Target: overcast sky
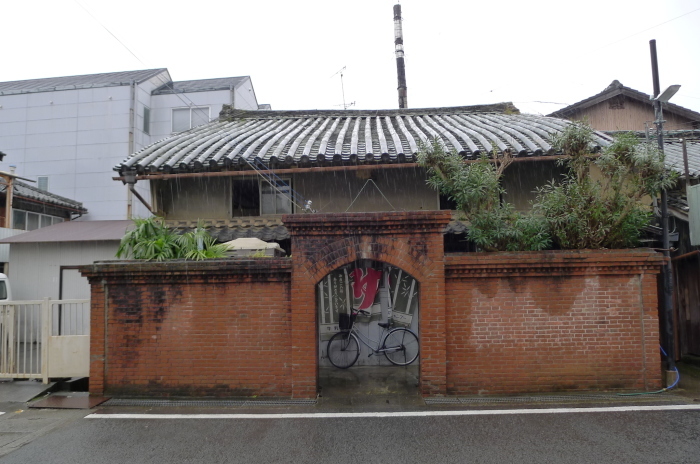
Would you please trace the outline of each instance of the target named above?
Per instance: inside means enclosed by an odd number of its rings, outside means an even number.
[[[0,81],[166,67],[174,80],[181,80],[250,75],[259,103],[268,103],[278,110],[342,108],[343,100],[339,70],[344,67],[345,101],[360,109],[397,108],[392,0],[324,0],[209,1],[181,2],[153,0],[37,0],[4,2],[0,28],[2,51]],[[455,106],[511,101],[524,112],[546,114],[600,92],[615,79],[646,94],[652,91],[649,39],[657,39],[661,87],[679,83],[683,86],[672,102],[700,112],[700,0],[510,1],[402,0],[409,108]]]

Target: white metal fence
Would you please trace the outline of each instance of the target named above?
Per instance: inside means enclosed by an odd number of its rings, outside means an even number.
[[[52,377],[89,376],[89,300],[52,300],[48,298],[41,300],[0,302],[0,378],[28,379],[39,378],[45,383]]]

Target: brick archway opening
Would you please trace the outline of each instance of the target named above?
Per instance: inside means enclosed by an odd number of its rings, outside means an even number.
[[[389,352],[389,356],[381,351],[385,337],[394,329],[407,329],[420,338],[420,282],[409,273],[389,263],[370,259],[360,259],[337,268],[326,275],[316,284],[318,337],[319,391],[325,397],[347,398],[359,393],[363,395],[399,395],[418,394],[420,370],[419,341],[412,343],[404,352]],[[354,319],[353,334],[357,343],[351,342],[350,350],[341,361],[349,363],[356,357],[355,361],[349,369],[343,369],[333,365],[329,355],[329,340],[340,331],[340,317],[346,318],[360,310],[365,311]],[[401,355],[412,355],[415,349],[418,353],[418,358],[406,366],[396,366],[390,359],[401,360]],[[396,331],[392,337],[403,335],[410,337],[410,333]],[[388,322],[392,322],[390,327],[381,327]]]

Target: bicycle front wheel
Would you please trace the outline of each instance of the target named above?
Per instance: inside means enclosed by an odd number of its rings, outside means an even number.
[[[392,364],[405,366],[412,363],[417,359],[419,352],[419,343],[417,335],[408,329],[402,328],[397,328],[390,331],[385,338],[382,348],[386,357]]]
[[[333,365],[338,368],[345,369],[350,367],[355,363],[359,356],[360,350],[357,338],[351,332],[337,332],[329,341],[327,347],[327,354],[328,358]]]

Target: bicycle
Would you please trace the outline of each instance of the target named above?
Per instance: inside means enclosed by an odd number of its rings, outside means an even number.
[[[419,343],[418,336],[409,329],[400,327],[391,329],[393,321],[378,324],[383,330],[379,340],[375,340],[360,333],[355,327],[355,320],[358,315],[371,316],[369,312],[362,310],[353,310],[350,315],[343,313],[339,313],[339,326],[341,330],[332,336],[327,345],[327,356],[333,366],[342,369],[346,369],[352,366],[359,359],[360,349],[360,341],[372,351],[369,356],[376,354],[383,353],[392,364],[402,366],[409,365],[417,359],[419,352]],[[364,338],[376,344],[374,349]]]

